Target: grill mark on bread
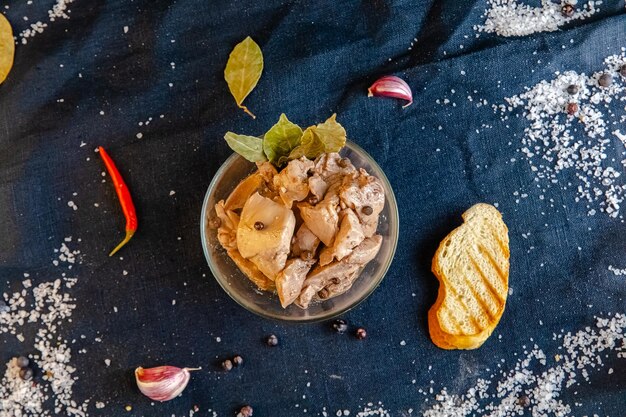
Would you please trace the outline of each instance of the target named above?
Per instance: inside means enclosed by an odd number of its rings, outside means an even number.
[[[472,325],[480,332],[483,328],[483,327],[476,319],[457,291],[455,289],[453,285],[450,285],[447,289],[454,295],[455,299],[464,309],[467,314]],[[457,327],[456,330],[462,333],[464,331],[461,327],[457,318],[455,316],[455,323]],[[450,317],[452,317],[452,312],[449,313]]]
[[[499,235],[497,231],[491,224],[488,224],[487,227],[491,233],[492,237],[496,242],[501,251],[501,257],[506,258],[510,255],[506,255],[509,253],[508,246],[509,245],[505,245],[503,241],[499,238]]]
[[[480,293],[476,291],[473,285],[468,285],[468,287],[480,308],[484,311],[491,321],[495,320],[495,314],[491,312],[488,304],[483,298]],[[478,270],[477,271],[481,276],[484,280],[484,276],[482,275],[482,271]],[[472,261],[472,265],[476,268],[475,262]]]
[[[476,260],[472,256],[468,256],[472,265],[476,270],[481,277],[484,284],[488,291],[489,291],[496,302],[499,311],[500,306],[504,304],[504,300],[497,290],[493,286],[485,274],[480,267]]]
[[[508,282],[506,274],[501,270],[499,265],[494,259],[487,249],[482,245],[479,244],[478,247],[479,251],[486,257],[493,269],[494,269],[502,284],[503,288],[505,288],[508,286]]]

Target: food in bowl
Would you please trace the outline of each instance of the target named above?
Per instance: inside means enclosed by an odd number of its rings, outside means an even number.
[[[366,265],[375,258],[382,245],[383,238],[377,231],[379,216],[385,205],[385,192],[380,179],[353,165],[350,159],[341,157],[338,152],[322,152],[313,159],[305,155],[290,159],[281,169],[268,161],[256,161],[257,170],[241,181],[225,200],[220,200],[215,206],[215,217],[212,222],[217,231],[218,241],[238,268],[262,291],[276,291],[283,309],[293,304],[306,310],[312,303],[337,297],[350,289]],[[323,132],[323,124],[316,126]]]

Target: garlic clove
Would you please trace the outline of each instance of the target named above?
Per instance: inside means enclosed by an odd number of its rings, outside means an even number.
[[[383,76],[383,77],[374,82],[368,89],[368,97],[377,96],[396,98],[408,101],[408,103],[403,106],[403,108],[411,105],[413,101],[412,92],[410,88],[406,82],[400,78],[395,76]]]
[[[172,366],[161,366],[152,368],[145,368],[139,367],[135,369],[136,382],[139,389],[144,395],[153,400],[162,402],[171,400],[181,394],[188,384],[190,377],[190,371],[199,370],[202,368],[180,368]]]

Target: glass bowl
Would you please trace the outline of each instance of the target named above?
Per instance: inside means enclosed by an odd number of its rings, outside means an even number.
[[[397,246],[399,227],[399,219],[396,200],[389,181],[377,163],[359,146],[349,141],[340,153],[351,160],[355,167],[366,169],[368,173],[379,178],[383,185],[386,197],[385,206],[380,216],[377,232],[383,236],[382,246],[375,259],[368,263],[350,289],[337,297],[311,304],[306,311],[292,304],[283,310],[276,293],[260,291],[238,268],[218,243],[216,230],[209,227],[209,220],[215,216],[214,206],[219,201],[226,198],[240,181],[256,169],[256,165],[235,154],[229,157],[216,173],[210,184],[203,203],[200,225],[203,250],[210,268],[216,280],[228,295],[239,304],[251,312],[267,318],[293,322],[308,322],[325,320],[344,313],[366,299],[379,285],[391,264]]]

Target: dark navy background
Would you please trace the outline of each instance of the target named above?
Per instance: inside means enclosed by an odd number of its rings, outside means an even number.
[[[58,279],[63,271],[80,279],[73,291],[79,302],[72,321],[59,333],[71,341],[79,377],[74,396],[108,403],[92,415],[185,415],[194,404],[227,417],[249,402],[258,416],[289,417],[350,409],[353,415],[369,402],[382,401],[392,416],[404,416],[411,407],[416,415],[427,406],[418,387],[461,393],[505,358],[504,368],[512,366],[532,337],[550,359],[557,351],[552,334],[594,324],[593,315],[626,311],[624,278],[613,275],[606,267],[626,268],[625,222],[600,214],[588,218],[585,206],[574,202],[575,190],[550,189],[542,201],[527,163],[516,152],[526,122],[519,117],[503,123],[490,107],[563,69],[590,73],[602,69],[602,60],[626,45],[626,16],[623,1],[606,1],[598,15],[558,32],[520,38],[476,37],[472,26],[483,22],[484,1],[211,1],[74,1],[70,20],[51,21],[44,32],[16,49],[15,66],[0,92],[0,291],[17,290],[27,271],[35,283]],[[283,112],[302,126],[320,122],[335,112],[350,136],[377,160],[394,186],[402,221],[397,255],[384,282],[368,300],[344,316],[352,324],[367,327],[367,340],[333,334],[328,324],[287,325],[253,316],[227,297],[212,277],[201,250],[199,231],[200,206],[211,177],[230,153],[222,137],[227,130],[251,134],[263,134]],[[479,201],[498,203],[510,230],[512,294],[499,327],[481,349],[465,352],[439,350],[428,339],[426,313],[436,296],[436,282],[429,265],[439,241],[459,223],[462,211]],[[574,414],[626,415],[626,368],[612,353],[605,361],[608,367],[592,373],[592,383],[564,391],[563,400],[573,405]],[[236,108],[222,75],[231,48],[249,34],[262,47],[266,67],[257,88],[244,103],[258,116],[255,121]],[[163,364],[201,366],[181,398],[154,406],[135,389],[132,369]],[[138,209],[139,231],[119,257],[109,258],[107,253],[122,238],[124,222],[111,182],[102,183],[103,166],[94,148],[105,145],[127,179]],[[402,76],[414,88],[414,105],[402,110],[398,101],[366,98],[366,87],[378,77],[390,73]],[[29,4],[14,0],[6,12],[17,33],[46,15],[52,1]],[[53,267],[54,251],[68,235],[74,237],[69,248],[81,250],[81,265]],[[20,344],[10,335],[1,336],[0,363],[31,349],[32,343]],[[245,366],[228,374],[219,370],[220,361],[237,353],[244,357]],[[281,339],[279,348],[266,348],[262,339],[273,332]],[[448,97],[457,107],[437,105],[434,100]],[[528,192],[529,197],[516,204],[514,191]],[[479,108],[467,95],[490,102]],[[75,212],[66,203],[71,200],[79,207]],[[154,118],[147,127],[137,123]]]

